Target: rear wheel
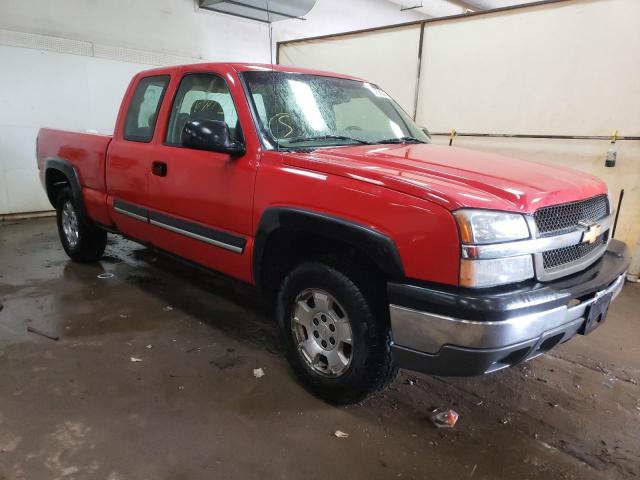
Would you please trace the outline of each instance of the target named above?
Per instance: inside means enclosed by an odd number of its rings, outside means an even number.
[[[98,260],[103,254],[106,246],[107,236],[106,232],[92,224],[90,220],[82,216],[69,187],[64,187],[58,195],[56,216],[59,235],[63,247],[68,256],[75,261],[82,262],[92,262]]]
[[[370,283],[345,265],[336,266],[318,262],[305,262],[293,269],[285,279],[278,296],[277,315],[288,360],[301,383],[310,391],[330,403],[345,404],[358,402],[388,385],[398,372],[391,359],[390,346],[390,329],[386,307],[374,294],[375,290]]]

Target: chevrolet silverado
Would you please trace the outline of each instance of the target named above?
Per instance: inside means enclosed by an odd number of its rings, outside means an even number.
[[[604,321],[611,300],[621,291],[630,257],[624,244],[611,238],[613,211],[604,182],[585,173],[491,154],[432,144],[428,135],[379,87],[358,78],[281,66],[220,63],[161,68],[136,74],[125,93],[112,136],[41,129],[37,141],[37,160],[42,183],[55,210],[61,244],[73,261],[98,261],[105,249],[108,231],[256,286],[273,303],[288,360],[304,387],[332,403],[355,403],[389,384],[400,368],[447,376],[486,374],[533,358],[579,334],[588,334]]]

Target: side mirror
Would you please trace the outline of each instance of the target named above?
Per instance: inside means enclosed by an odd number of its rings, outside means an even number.
[[[228,126],[224,121],[205,119],[200,120],[190,120],[184,127],[181,136],[181,142],[183,146],[198,149],[227,153],[233,156],[243,155],[246,152],[244,144],[231,140]]]
[[[430,139],[428,140],[432,140],[431,135],[427,127],[423,127],[419,127],[424,134]]]

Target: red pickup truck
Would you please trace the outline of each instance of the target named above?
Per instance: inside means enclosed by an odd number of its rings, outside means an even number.
[[[37,142],[37,160],[42,183],[55,209],[62,246],[74,261],[97,261],[105,249],[107,232],[119,234],[254,285],[274,301],[285,350],[295,373],[308,389],[332,403],[356,402],[390,383],[400,367],[440,375],[480,375],[529,360],[578,334],[587,334],[604,321],[609,304],[622,288],[630,256],[624,243],[611,239],[612,209],[603,181],[578,171],[542,165],[496,155],[431,144],[429,137],[380,87],[357,78],[288,67],[224,63],[161,68],[136,74],[123,98],[113,136],[41,129]]]

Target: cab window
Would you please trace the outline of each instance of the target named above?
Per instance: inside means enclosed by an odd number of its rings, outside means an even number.
[[[240,124],[235,106],[226,82],[220,76],[213,74],[187,74],[183,78],[178,89],[172,108],[165,141],[166,144],[176,146],[181,145],[181,138],[184,127],[190,120],[217,120],[226,123],[229,129],[231,139],[237,141],[241,140]]]
[[[158,113],[167,86],[169,82],[169,76],[152,76],[143,78],[139,81],[129,106],[125,119],[124,138],[130,141],[149,142],[153,137],[155,127]]]

